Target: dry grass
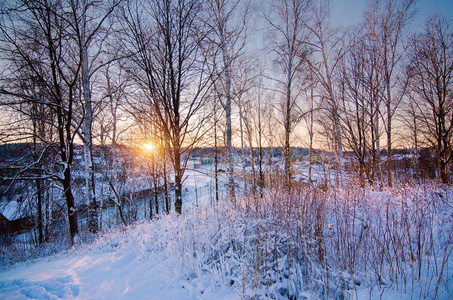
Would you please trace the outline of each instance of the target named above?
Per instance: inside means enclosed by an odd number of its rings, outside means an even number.
[[[217,223],[208,231],[199,229],[190,239],[192,250],[186,261],[197,255],[197,262],[192,264],[192,272],[215,270],[213,275],[220,284],[231,284],[243,298],[302,298],[306,295],[314,295],[328,299],[355,298],[359,290],[366,290],[373,293],[389,290],[409,294],[416,298],[435,298],[439,293],[448,294],[451,274],[447,274],[452,247],[452,198],[450,189],[433,185],[413,186],[406,185],[383,192],[375,192],[357,188],[324,190],[316,189],[304,189],[288,194],[282,191],[276,191],[263,197],[250,197],[238,199],[236,203],[222,203],[206,212],[202,227],[209,227],[210,223]],[[211,218],[215,214],[215,222]]]

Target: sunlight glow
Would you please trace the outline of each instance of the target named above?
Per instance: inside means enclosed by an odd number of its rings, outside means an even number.
[[[154,150],[154,145],[150,142],[146,142],[148,143],[144,143],[142,146],[143,151],[148,154],[153,152]]]

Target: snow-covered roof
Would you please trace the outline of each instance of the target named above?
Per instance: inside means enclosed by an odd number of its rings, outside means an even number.
[[[0,203],[0,213],[9,220],[12,220],[24,217],[26,216],[25,210],[23,206],[25,205],[24,202],[12,201],[7,201],[9,202],[4,202]]]

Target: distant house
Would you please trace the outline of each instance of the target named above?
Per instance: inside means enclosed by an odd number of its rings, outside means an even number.
[[[201,165],[205,165],[212,164],[212,159],[208,158],[205,158],[201,160]]]
[[[19,203],[15,201],[11,201],[5,204],[7,205],[1,204],[0,207],[0,235],[14,235],[25,232],[29,230],[34,227],[31,217],[21,213]]]

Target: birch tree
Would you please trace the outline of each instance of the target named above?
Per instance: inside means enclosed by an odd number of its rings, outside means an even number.
[[[358,170],[361,187],[365,185],[365,177],[371,185],[374,183],[376,172],[378,166],[379,158],[378,152],[381,133],[379,130],[379,123],[381,119],[381,96],[383,92],[383,82],[381,74],[378,67],[380,65],[380,57],[373,43],[369,42],[370,37],[365,31],[360,29],[352,33],[351,47],[348,52],[343,58],[341,62],[341,74],[339,81],[341,94],[343,130],[345,143],[352,151],[359,164]]]
[[[242,55],[246,40],[246,34],[249,12],[249,1],[242,2],[237,0],[210,0],[206,2],[206,23],[209,31],[208,38],[212,46],[210,54],[215,61],[213,64],[216,69],[215,81],[221,81],[216,83],[217,90],[220,102],[225,111],[226,123],[227,156],[228,164],[228,177],[229,195],[233,200],[235,196],[234,171],[234,164],[232,138],[232,108],[234,95],[233,88],[233,84],[235,70],[239,65],[237,62]]]
[[[281,91],[284,98],[282,105],[284,133],[284,144],[283,148],[285,183],[287,190],[291,187],[290,183],[292,174],[291,167],[291,134],[294,129],[296,124],[301,120],[302,114],[298,101],[298,97],[302,89],[300,85],[301,72],[303,63],[306,61],[307,49],[306,43],[308,36],[305,25],[308,17],[309,1],[305,0],[280,0],[271,5],[271,10],[275,12],[276,16],[265,16],[270,25],[274,33],[273,47],[272,48],[277,57],[277,61],[285,78],[281,79],[272,78],[281,86]]]
[[[126,182],[128,175],[128,169],[124,164],[125,157],[131,155],[119,144],[122,138],[134,124],[128,124],[127,120],[129,116],[126,114],[127,108],[127,100],[129,96],[129,91],[128,89],[131,84],[120,65],[111,62],[100,70],[103,78],[100,82],[100,92],[102,96],[101,102],[103,105],[102,110],[97,114],[95,130],[95,135],[98,139],[98,143],[101,145],[103,153],[104,173],[104,181],[108,183],[109,187],[109,199],[112,199],[120,219],[125,227],[127,223],[123,210],[124,202],[120,195],[124,193]],[[102,218],[100,224],[102,226]]]
[[[94,233],[98,231],[97,209],[92,148],[93,148],[93,125],[95,110],[96,108],[92,98],[92,77],[106,62],[106,55],[102,53],[104,51],[103,47],[110,32],[106,21],[113,11],[118,6],[119,1],[105,2],[81,0],[79,1],[70,1],[72,19],[74,20],[71,30],[77,43],[81,64],[81,82],[83,97],[83,122],[80,134],[83,142],[84,148],[85,182],[85,187],[88,205],[88,220],[89,230]]]
[[[382,77],[385,91],[382,96],[386,111],[385,122],[385,128],[387,139],[387,175],[388,185],[392,187],[392,164],[391,160],[392,148],[392,120],[403,94],[395,95],[397,83],[396,79],[397,66],[399,65],[404,54],[404,48],[402,45],[404,34],[404,29],[410,19],[414,13],[415,0],[400,0],[396,1],[388,0],[372,0],[370,9],[366,14],[366,22],[368,31],[374,38],[375,48],[379,55],[381,64],[378,67]]]
[[[342,61],[342,75],[340,80],[341,88],[341,101],[340,106],[343,114],[342,118],[344,130],[344,137],[346,144],[352,151],[354,156],[358,162],[358,169],[360,186],[365,187],[365,177],[370,178],[369,173],[366,167],[367,158],[370,142],[370,132],[372,132],[371,120],[369,112],[368,99],[370,95],[366,79],[368,72],[366,60],[367,56],[362,54],[367,52],[363,49],[363,44],[357,43],[351,50],[347,58]]]
[[[340,183],[343,166],[342,158],[343,158],[343,140],[341,127],[339,99],[340,95],[339,87],[335,83],[336,77],[339,72],[340,63],[348,48],[344,43],[344,33],[330,26],[328,19],[329,15],[329,1],[321,1],[312,7],[311,13],[314,19],[312,23],[307,22],[304,24],[310,32],[310,57],[306,59],[310,69],[318,86],[317,91],[326,107],[327,116],[333,124],[331,131],[331,135],[334,143],[333,150],[334,150],[337,163],[337,182]]]

